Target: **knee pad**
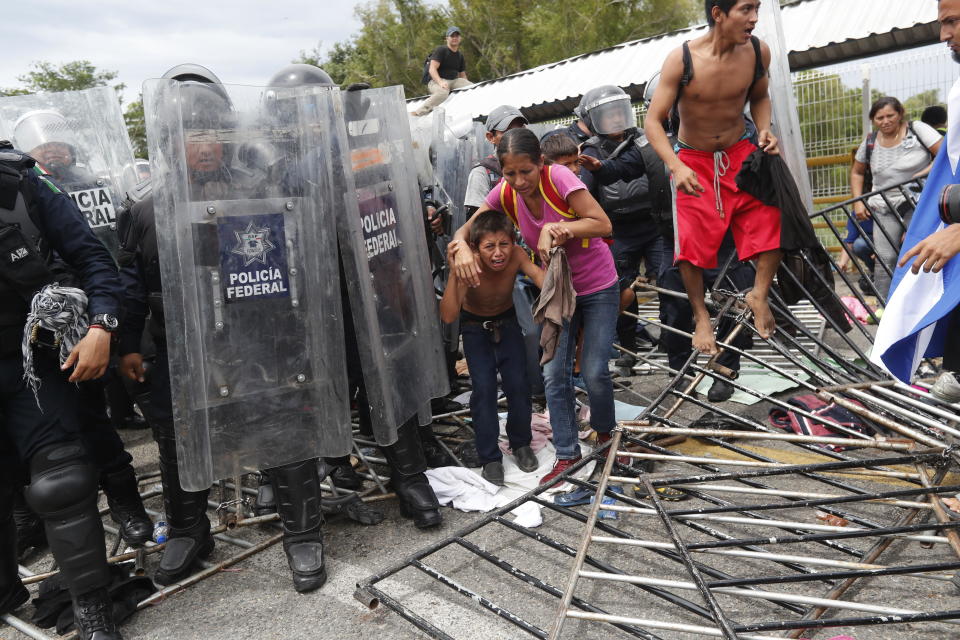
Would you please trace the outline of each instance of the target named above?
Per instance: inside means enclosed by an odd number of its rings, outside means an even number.
[[[42,448],[30,461],[31,482],[26,488],[24,494],[29,506],[43,519],[55,518],[80,512],[95,502],[98,484],[97,472],[92,464],[85,457],[82,445],[77,441],[52,445]]]

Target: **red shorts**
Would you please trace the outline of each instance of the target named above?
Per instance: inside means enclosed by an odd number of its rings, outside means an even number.
[[[778,208],[766,205],[753,196],[739,189],[734,181],[744,161],[757,147],[749,140],[744,139],[718,153],[680,148],[678,158],[693,171],[704,190],[698,197],[678,191],[675,197],[675,211],[674,215],[675,243],[674,250],[675,262],[686,261],[700,268],[716,268],[718,250],[727,231],[731,227],[739,259],[749,260],[764,252],[780,248],[781,213]],[[719,198],[715,185],[715,162],[727,167],[719,170]]]

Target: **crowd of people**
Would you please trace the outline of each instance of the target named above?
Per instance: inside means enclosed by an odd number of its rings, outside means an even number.
[[[781,186],[784,172],[771,122],[770,48],[754,36],[759,4],[745,0],[707,0],[708,32],[669,54],[660,73],[647,84],[647,126],[637,128],[629,94],[608,84],[584,92],[571,125],[537,138],[520,109],[502,104],[485,118],[485,137],[496,151],[473,166],[466,181],[466,223],[452,231],[446,254],[448,278],[439,306],[439,321],[458,325],[472,386],[470,405],[481,477],[497,486],[505,483],[497,403],[499,385],[507,399],[506,446],[521,471],[553,483],[581,460],[576,388],[584,388],[597,445],[606,444],[617,425],[610,363],[632,369],[639,349],[659,343],[676,373],[698,352],[732,373],[740,368],[737,350],[720,350],[730,319],[714,324],[704,296],[708,286],[737,292],[759,338],[773,338],[777,322],[768,300],[783,253],[785,230],[798,224],[779,202],[741,185],[741,176]],[[97,180],[78,173],[79,148],[45,134],[66,129],[64,115],[49,112],[24,115],[20,136],[0,148],[0,297],[0,374],[3,378],[0,436],[0,615],[17,610],[30,596],[18,576],[18,559],[31,549],[49,546],[71,600],[76,628],[81,640],[118,640],[96,494],[102,488],[124,544],[141,547],[154,535],[130,460],[116,429],[146,419],[158,447],[168,540],[152,579],[165,586],[187,577],[215,547],[207,512],[208,488],[197,486],[197,457],[182,431],[184,387],[192,382],[170,373],[181,319],[170,317],[172,291],[156,218],[171,214],[151,181],[136,186],[114,226],[80,215],[76,195]],[[371,364],[403,331],[370,333],[355,265],[370,262],[369,278],[397,278],[381,284],[378,311],[402,328],[409,318],[409,270],[404,262],[373,263],[376,256],[402,245],[388,232],[373,246],[338,219],[328,264],[336,303],[344,316],[333,351],[344,353],[347,396],[355,402],[361,434],[378,441],[402,510],[419,529],[441,524],[439,502],[423,472],[450,462],[418,408],[405,412],[378,411],[378,395],[395,395]],[[901,250],[917,196],[901,184],[927,176],[941,148],[946,113],[930,108],[921,123],[909,121],[899,100],[885,96],[869,112],[877,130],[857,148],[851,174],[855,219],[850,226],[850,253],[872,268],[874,292],[885,298],[894,273],[914,256],[913,272],[941,270],[960,250],[955,224]],[[340,489],[357,490],[364,484],[340,443],[304,460],[291,457],[261,468],[256,513],[279,512],[285,553],[297,592],[311,592],[326,583],[319,484],[325,477]],[[188,202],[300,197],[317,186],[298,174],[317,170],[321,150],[251,144],[232,156],[224,152],[224,140],[185,135],[182,173]],[[233,108],[220,79],[199,65],[180,65],[163,76],[175,86],[183,129],[196,132],[235,128]],[[455,89],[468,86],[458,27],[451,27],[423,67],[431,96],[413,116],[427,115]],[[382,153],[367,156],[351,148],[353,185],[380,209],[369,214],[384,227],[397,224],[377,187],[389,174]],[[261,215],[223,236],[238,244],[218,259],[266,264],[271,228]],[[285,90],[334,84],[320,68],[294,64],[269,79],[269,117],[280,118]],[[545,473],[531,447],[533,399],[542,390],[557,458]],[[662,331],[656,339],[637,318],[633,284],[640,275],[659,286]],[[960,0],[940,0],[942,35],[960,62]],[[348,124],[367,122],[372,102],[356,85],[343,92]],[[947,373],[934,390],[950,401],[960,401],[956,345],[948,341]],[[355,498],[345,509],[358,522],[375,525],[384,515]],[[708,400],[721,403],[734,393],[728,377],[715,375]],[[250,295],[292,297],[279,270],[272,289],[261,282]],[[285,325],[259,330],[270,345],[281,345],[292,329]],[[251,324],[217,300],[210,306],[255,334]],[[744,331],[731,342],[739,351],[750,347],[753,335]],[[378,131],[350,128],[351,138],[377,140]],[[197,261],[212,240],[197,236]],[[423,209],[400,223],[422,225]]]

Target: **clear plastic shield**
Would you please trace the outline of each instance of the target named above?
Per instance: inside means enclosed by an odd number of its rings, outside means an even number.
[[[24,95],[0,98],[0,138],[11,140],[15,147],[33,156],[51,176],[73,199],[94,231],[115,257],[117,249],[116,218],[118,206],[127,190],[136,183],[134,157],[116,91],[109,87],[98,87],[89,90]]]
[[[437,151],[435,172],[440,196],[444,202],[450,203],[451,221],[451,234],[459,229],[466,221],[464,202],[469,174],[475,161],[473,153],[475,149],[469,140],[450,136],[440,144]]]
[[[418,413],[431,398],[443,396],[449,390],[442,353],[439,316],[426,245],[425,221],[418,193],[406,110],[401,86],[342,93],[351,167],[356,191],[345,194],[346,214],[337,218],[344,270],[376,440],[382,444],[394,443],[398,426]]]
[[[337,90],[312,87],[281,93],[253,87],[226,87],[152,79],[143,86],[163,287],[174,414],[182,485],[191,491],[206,488],[215,480],[319,456],[345,456],[352,448],[334,222],[345,187],[335,163],[340,162],[342,126],[335,103]]]

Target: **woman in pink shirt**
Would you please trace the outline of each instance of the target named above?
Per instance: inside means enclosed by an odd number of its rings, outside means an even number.
[[[544,265],[548,261],[550,247],[564,245],[577,297],[574,316],[561,332],[554,358],[544,366],[545,391],[557,456],[553,470],[541,479],[541,483],[548,482],[581,459],[575,410],[575,394],[572,376],[578,330],[583,327],[584,337],[581,358],[581,372],[587,387],[591,413],[591,426],[597,433],[600,444],[608,441],[615,424],[613,390],[608,364],[619,308],[619,294],[616,269],[609,247],[601,238],[611,233],[611,224],[605,213],[580,180],[562,164],[545,166],[537,137],[529,130],[522,128],[506,131],[496,149],[504,178],[489,194],[477,213],[491,209],[511,214],[527,246],[535,247]],[[465,241],[471,224],[469,220],[454,236],[456,255],[453,271],[459,279],[472,285],[478,283],[479,264]]]

